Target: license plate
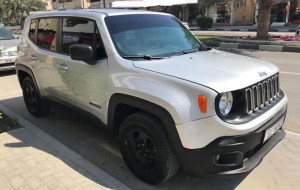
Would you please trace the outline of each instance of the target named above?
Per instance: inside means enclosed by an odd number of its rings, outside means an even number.
[[[280,120],[271,127],[266,130],[265,133],[264,139],[263,142],[264,142],[270,138],[272,136],[281,128],[283,124],[284,118],[281,118]]]
[[[14,59],[6,59],[5,62],[8,63],[14,62]]]

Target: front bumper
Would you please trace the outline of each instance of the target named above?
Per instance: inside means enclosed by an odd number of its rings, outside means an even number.
[[[0,71],[4,71],[13,70],[15,69],[15,65],[14,63],[16,59],[16,56],[12,56],[14,57],[0,57]]]
[[[281,119],[285,118],[287,108],[286,106],[278,112],[275,116],[258,129],[245,135],[228,136],[220,137],[213,141],[203,148],[197,149],[190,149],[182,148],[179,152],[177,148],[177,153],[183,170],[189,175],[198,177],[203,176],[209,176],[244,173],[250,171],[260,163],[263,158],[278,142],[284,138],[285,134],[284,130],[280,129],[269,139],[265,142],[263,142],[265,131]],[[221,144],[227,139],[229,143]]]

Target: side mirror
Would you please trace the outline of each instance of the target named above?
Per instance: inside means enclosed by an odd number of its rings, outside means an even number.
[[[90,45],[86,44],[74,44],[69,47],[69,51],[70,53],[71,59],[75,60],[79,60],[87,62],[89,64],[95,64],[94,57],[94,53],[93,49]]]

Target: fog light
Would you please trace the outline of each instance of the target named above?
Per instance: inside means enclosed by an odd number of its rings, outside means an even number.
[[[214,160],[214,164],[218,166],[234,166],[242,164],[243,160],[243,153],[239,151],[235,151],[237,152],[226,153],[224,154],[218,154],[216,155]]]

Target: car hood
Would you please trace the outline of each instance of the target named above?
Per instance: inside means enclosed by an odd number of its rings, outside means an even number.
[[[216,50],[211,50],[209,51],[203,51],[184,55],[176,56],[160,60],[140,61],[134,61],[133,63],[135,67],[146,70],[163,74],[199,84],[212,89],[220,93],[244,88],[260,81],[278,72],[278,68],[274,65],[270,63],[249,57],[239,55]],[[264,71],[267,75],[260,76]]]
[[[20,42],[20,39],[12,39],[10,40],[0,40],[0,50],[3,51],[15,51],[17,50],[17,46]]]

